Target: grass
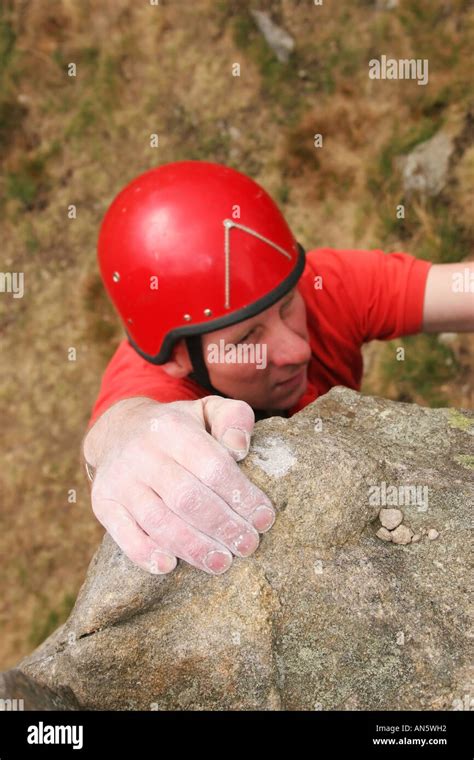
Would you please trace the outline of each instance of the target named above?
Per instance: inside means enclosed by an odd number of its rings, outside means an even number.
[[[237,48],[243,51],[258,67],[262,80],[260,95],[263,101],[269,105],[276,105],[286,110],[286,114],[290,122],[294,123],[297,117],[298,101],[295,97],[294,85],[298,80],[298,71],[302,64],[296,51],[291,51],[287,63],[280,62],[273,51],[265,41],[249,11],[245,10],[240,10],[232,19],[233,41]]]
[[[381,366],[381,376],[384,387],[388,390],[390,386],[396,388],[396,399],[402,401],[421,402],[430,407],[448,406],[449,400],[440,388],[442,384],[453,379],[456,375],[459,369],[457,362],[453,353],[448,347],[439,342],[436,335],[417,335],[391,341],[385,346]],[[405,350],[405,359],[401,361],[396,361],[396,350],[402,346]]]
[[[27,110],[24,105],[19,102],[16,96],[15,87],[16,61],[16,35],[12,26],[2,15],[0,9],[0,156],[5,153],[13,140],[16,130],[21,129],[22,123],[27,114]]]
[[[95,102],[92,97],[85,97],[80,104],[77,110],[73,115],[64,133],[65,140],[68,140],[76,138],[82,141],[83,137],[90,135],[93,131],[97,121],[97,107]]]
[[[442,125],[442,116],[438,114],[437,118],[425,118],[418,124],[412,126],[402,131],[397,123],[389,139],[378,155],[374,163],[368,170],[367,188],[374,196],[379,198],[381,192],[393,191],[398,188],[398,180],[394,163],[395,158],[407,154],[417,146],[433,137]]]
[[[435,218],[435,223],[433,234],[427,237],[421,244],[417,251],[418,257],[435,262],[442,263],[448,263],[460,261],[467,257],[472,250],[472,241],[462,225],[453,220],[447,208],[439,205],[438,215]]]
[[[47,604],[46,599],[41,599],[39,606],[40,610],[37,614],[31,626],[28,638],[31,647],[37,647],[63,623],[66,621],[75,603],[76,598],[73,594],[66,593],[60,601],[58,606],[50,609],[44,609]]]
[[[439,263],[448,263],[462,260],[471,253],[474,240],[461,220],[457,219],[450,199],[442,193],[436,197],[422,198],[418,196],[408,199],[404,198],[401,174],[395,165],[395,158],[407,154],[420,144],[430,139],[443,126],[443,117],[441,111],[436,110],[436,117],[430,118],[424,117],[420,123],[400,132],[398,126],[368,171],[367,188],[370,193],[377,201],[378,226],[377,230],[382,245],[391,246],[395,240],[415,244],[417,257]],[[397,208],[400,204],[405,206],[405,219],[399,219],[396,214]],[[431,102],[432,109],[435,103],[442,103],[441,95],[440,100]]]
[[[405,219],[399,219],[396,215],[396,208],[399,203],[403,203],[403,199],[389,199],[385,198],[379,208],[379,223],[378,231],[382,245],[390,248],[395,240],[407,242],[417,240],[416,251],[417,257],[437,263],[450,263],[462,260],[470,254],[474,242],[471,235],[461,222],[454,219],[452,207],[442,198],[429,199],[419,203],[411,203],[405,204]]]
[[[12,26],[6,19],[0,17],[0,77],[3,78],[11,62],[15,52],[16,35]]]
[[[38,250],[40,246],[40,242],[37,237],[31,224],[32,223],[28,221],[26,225],[26,230],[24,234],[24,241],[26,249],[29,254],[34,254]]]
[[[17,171],[7,172],[6,177],[6,194],[9,198],[18,200],[26,210],[32,210],[41,190],[47,190],[46,160],[44,156],[38,155],[31,158],[22,158]]]
[[[103,354],[108,357],[111,352],[111,348],[118,337],[120,332],[119,325],[112,306],[107,297],[99,273],[94,272],[86,276],[82,286],[82,301],[86,316],[87,325],[84,340],[92,340]]]

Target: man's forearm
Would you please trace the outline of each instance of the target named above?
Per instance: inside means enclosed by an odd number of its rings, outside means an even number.
[[[425,293],[423,320],[423,331],[428,333],[445,332],[467,332],[474,331],[474,262],[465,261],[453,264],[433,265],[429,271]]]

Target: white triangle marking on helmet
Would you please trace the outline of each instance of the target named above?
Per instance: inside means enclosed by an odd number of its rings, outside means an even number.
[[[230,231],[232,226],[250,234],[268,244],[291,260],[292,256],[281,247],[269,239],[252,229],[229,219],[224,219],[223,224],[225,228],[224,250],[225,254],[225,308],[230,309]]]

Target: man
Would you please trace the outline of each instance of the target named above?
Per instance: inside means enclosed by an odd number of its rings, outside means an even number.
[[[254,420],[277,413],[289,417],[337,384],[359,390],[363,367],[361,345],[373,339],[387,340],[419,332],[474,330],[474,287],[453,287],[461,273],[463,282],[473,283],[474,270],[466,264],[433,265],[407,254],[321,248],[305,253],[270,196],[255,181],[228,167],[208,162],[180,161],[145,172],[124,188],[113,201],[102,222],[98,245],[101,276],[128,332],[105,372],[82,449],[90,479],[93,512],[129,558],[148,572],[167,573],[176,567],[177,557],[208,573],[225,573],[235,557],[246,557],[258,548],[259,534],[272,526],[276,514],[267,496],[244,477],[236,463],[247,455]]]

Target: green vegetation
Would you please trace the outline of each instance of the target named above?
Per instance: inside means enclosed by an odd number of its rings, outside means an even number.
[[[450,426],[464,431],[474,431],[474,422],[469,418],[464,415],[456,409],[450,409],[448,413],[449,415],[449,422]]]
[[[47,609],[46,600],[41,599],[39,607],[42,611],[38,611],[31,627],[28,639],[31,647],[35,647],[39,645],[63,623],[66,621],[75,603],[76,596],[66,593],[57,607],[51,609]]]
[[[399,179],[395,170],[395,159],[400,156],[408,154],[415,147],[433,137],[442,125],[442,117],[438,115],[437,118],[425,119],[419,124],[413,125],[403,131],[397,123],[389,140],[379,154],[374,164],[368,169],[367,187],[375,197],[379,197],[381,192],[392,192],[399,189]]]
[[[30,209],[40,190],[44,186],[46,173],[46,162],[44,156],[38,156],[31,158],[25,158],[21,161],[17,171],[7,173],[6,178],[6,191],[8,197],[19,200],[26,209]]]
[[[469,469],[474,469],[474,455],[459,454],[459,455],[454,456],[454,460],[463,466]]]
[[[295,85],[298,81],[298,70],[301,64],[295,50],[290,54],[288,62],[284,63],[280,62],[267,44],[259,31],[253,18],[247,9],[241,9],[232,19],[233,40],[237,48],[244,52],[246,56],[256,64],[262,77],[261,98],[271,108],[275,105],[285,110],[289,123],[296,123],[301,103],[295,96]]]
[[[436,335],[415,335],[389,342],[384,348],[381,365],[381,374],[383,382],[387,385],[395,386],[398,400],[409,401],[416,401],[420,396],[429,407],[449,406],[449,400],[440,389],[441,385],[455,377],[459,369],[453,352],[447,347],[439,342]],[[396,360],[396,349],[402,346],[405,350],[405,358],[402,362]]]

